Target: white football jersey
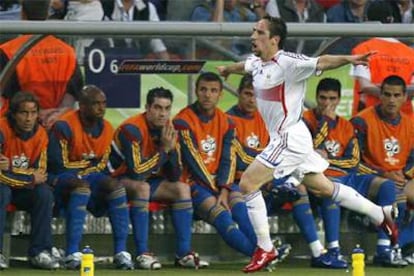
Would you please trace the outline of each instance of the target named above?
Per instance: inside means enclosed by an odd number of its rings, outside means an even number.
[[[252,74],[253,78],[253,85],[259,110],[266,124],[268,131],[271,136],[278,135],[290,126],[297,123],[302,117],[303,106],[306,89],[306,79],[316,72],[316,66],[319,58],[313,58],[303,55],[280,50],[275,55],[271,61],[264,62],[258,57],[253,55],[248,58],[245,63],[245,71]]]

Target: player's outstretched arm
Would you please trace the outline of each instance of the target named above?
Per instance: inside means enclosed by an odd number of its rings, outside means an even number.
[[[317,65],[317,70],[325,70],[334,69],[350,63],[354,65],[368,65],[368,61],[370,56],[376,53],[374,52],[368,52],[364,54],[354,55],[324,55],[320,56]]]
[[[226,79],[231,74],[245,74],[245,72],[244,68],[245,62],[243,61],[235,63],[229,65],[217,66],[216,68],[219,74]]]

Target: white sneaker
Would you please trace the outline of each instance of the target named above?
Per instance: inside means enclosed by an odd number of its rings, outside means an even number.
[[[414,253],[404,256],[404,259],[408,264],[413,265],[414,263]]]
[[[381,265],[387,267],[404,267],[408,265],[407,261],[403,259],[400,248],[394,248],[390,249],[386,249],[385,251],[378,253],[374,255],[373,263],[377,265]]]
[[[64,265],[66,269],[72,270],[76,270],[80,269],[81,265],[82,253],[80,252],[75,252],[71,254],[70,254],[64,258]]]
[[[133,270],[134,268],[134,263],[133,265],[131,254],[125,251],[121,251],[114,256],[114,260],[113,261],[117,269],[126,270]]]
[[[181,258],[176,258],[175,262],[175,266],[186,268],[194,268],[196,269],[201,268],[205,268],[209,266],[209,264],[207,261],[201,260],[200,259],[198,253],[194,252],[191,252]]]
[[[0,270],[2,270],[8,268],[7,261],[4,255],[0,253]]]
[[[65,256],[65,252],[62,248],[52,247],[51,251],[51,255],[57,260],[63,260]]]
[[[136,259],[137,267],[141,269],[157,270],[161,269],[162,266],[157,257],[151,253],[144,253],[136,257]]]
[[[48,251],[44,250],[37,255],[29,258],[31,265],[37,268],[44,269],[57,269],[60,267],[59,263]]]

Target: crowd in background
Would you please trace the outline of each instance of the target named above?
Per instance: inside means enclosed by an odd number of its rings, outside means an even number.
[[[370,21],[375,21],[384,16],[378,11],[374,12],[378,18],[370,19],[367,14],[368,6],[374,2],[379,2],[384,0],[249,0],[182,0],[176,1],[158,0],[51,0],[50,17],[52,19],[75,21],[99,21],[103,20],[124,21],[187,21],[210,22],[254,22],[267,13],[272,16],[283,18],[286,22],[313,23],[358,23]],[[162,39],[158,38],[146,39],[129,38],[116,39],[111,38],[102,45],[113,47],[132,47],[137,49],[137,54],[141,57],[167,59],[175,59],[186,58],[189,54],[183,45],[184,41],[170,38]],[[326,39],[305,39],[288,39],[285,50],[312,55],[322,48],[326,48],[325,52],[335,54],[347,54],[361,40],[353,38],[340,38],[331,45],[326,45]],[[414,23],[414,4],[412,0],[394,0],[389,2],[390,16],[382,23]],[[0,19],[19,19],[20,8],[17,0],[1,0],[0,5]],[[244,55],[250,53],[250,45],[247,39],[235,38],[230,42],[217,41],[237,55]],[[196,57],[202,59],[212,59],[221,57],[211,51],[200,46],[197,50]],[[78,49],[78,54],[83,52],[83,47],[89,46],[95,40],[84,38],[73,42]]]

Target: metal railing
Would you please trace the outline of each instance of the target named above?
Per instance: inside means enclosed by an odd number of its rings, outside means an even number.
[[[249,36],[253,27],[253,23],[211,23],[189,22],[131,22],[96,21],[86,22],[62,21],[45,21],[41,22],[27,21],[2,21],[0,25],[0,34],[49,34],[72,35],[160,35],[187,36]],[[389,37],[412,37],[414,40],[414,24],[384,24],[372,22],[370,23],[287,23],[289,36],[302,37],[335,37],[339,36],[350,37],[372,36]]]

